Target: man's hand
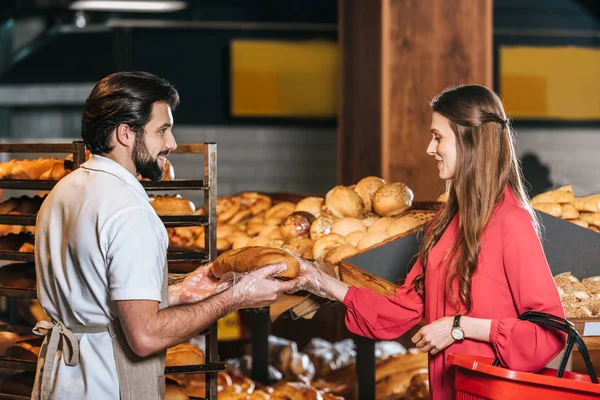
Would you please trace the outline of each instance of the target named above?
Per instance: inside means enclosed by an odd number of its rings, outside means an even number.
[[[432,355],[435,355],[454,343],[454,340],[451,334],[453,323],[453,317],[444,317],[423,327],[412,337],[411,341],[424,353],[428,352]]]
[[[169,305],[174,305],[194,303],[201,301],[209,297],[226,289],[231,286],[232,282],[220,282],[211,278],[211,264],[200,267],[190,273],[179,283],[169,286]]]
[[[233,305],[235,309],[242,308],[257,308],[266,306],[276,302],[282,292],[291,291],[297,284],[297,280],[284,281],[273,279],[273,276],[286,270],[287,266],[284,262],[263,267],[243,275],[239,280],[235,282],[232,289],[233,293]]]

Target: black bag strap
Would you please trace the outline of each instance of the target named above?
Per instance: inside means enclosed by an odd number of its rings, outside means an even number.
[[[565,351],[557,372],[557,377],[563,377],[569,357],[575,344],[576,344],[582,356],[592,383],[598,384],[598,379],[593,366],[585,343],[574,327],[573,323],[565,319],[550,314],[532,311],[528,311],[519,316],[519,319],[531,322],[536,324],[555,328],[567,334],[567,341]],[[492,365],[499,366],[500,362],[497,356]]]

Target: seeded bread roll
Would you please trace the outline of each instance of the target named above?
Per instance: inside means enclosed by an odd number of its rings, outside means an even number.
[[[283,238],[287,240],[295,238],[304,237],[308,237],[310,230],[311,225],[315,218],[312,214],[302,211],[294,212],[284,219],[281,225],[281,233]]]
[[[412,190],[402,183],[389,183],[379,188],[375,193],[373,197],[373,208],[376,213],[384,217],[398,216],[411,207],[414,196]]]
[[[363,201],[364,205],[365,211],[372,211],[372,199],[376,191],[382,186],[386,183],[384,179],[374,176],[370,176],[362,179],[357,183],[354,189],[359,195]]]
[[[249,272],[268,265],[284,262],[287,264],[287,270],[276,276],[280,278],[295,278],[299,275],[300,269],[300,265],[296,257],[292,254],[282,249],[253,246],[249,246],[225,252],[215,259],[212,266],[212,271],[215,277],[219,278],[228,272],[235,272],[242,273]]]

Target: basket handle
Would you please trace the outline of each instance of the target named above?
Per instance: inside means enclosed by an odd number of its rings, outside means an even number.
[[[585,343],[579,334],[575,329],[573,323],[567,320],[550,314],[532,311],[527,311],[519,316],[519,320],[525,320],[540,325],[552,327],[566,333],[567,335],[567,345],[557,373],[557,377],[563,377],[569,357],[575,344],[576,344],[582,356],[592,383],[598,384],[598,379],[593,366]],[[499,366],[500,362],[497,355],[492,365]]]

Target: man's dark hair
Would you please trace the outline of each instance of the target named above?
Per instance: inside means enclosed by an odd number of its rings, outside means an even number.
[[[105,154],[111,152],[114,146],[110,145],[112,132],[121,124],[127,124],[137,134],[143,134],[143,128],[151,118],[152,108],[155,102],[166,102],[173,111],[179,103],[179,96],[177,91],[168,81],[146,72],[118,72],[103,78],[94,88],[86,101],[82,121],[82,137],[87,148],[94,154]]]

